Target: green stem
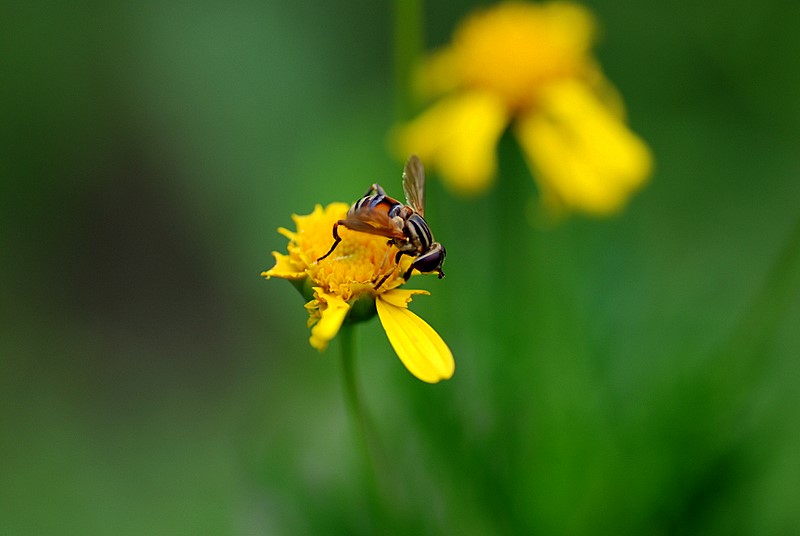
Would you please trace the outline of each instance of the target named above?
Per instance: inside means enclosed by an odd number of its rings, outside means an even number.
[[[378,483],[374,455],[378,449],[377,441],[372,437],[370,423],[362,401],[362,395],[357,380],[355,368],[355,326],[351,323],[344,323],[340,329],[338,336],[341,343],[343,382],[344,392],[351,421],[353,422],[358,444],[364,458],[365,480],[365,486],[369,493],[369,505],[372,512],[373,521],[380,522],[382,509],[382,497]]]
[[[499,359],[493,359],[490,382],[495,388],[493,406],[499,410],[493,442],[489,443],[490,452],[485,454],[492,462],[491,471],[484,475],[487,505],[491,508],[496,521],[504,533],[519,533],[522,527],[516,526],[515,499],[512,489],[518,462],[518,441],[522,434],[520,423],[513,410],[519,399],[524,380],[519,373],[520,367],[527,367],[530,329],[530,320],[520,310],[520,298],[529,295],[529,280],[532,276],[524,271],[529,267],[519,261],[530,258],[533,239],[531,228],[525,218],[524,205],[533,194],[529,174],[511,132],[507,131],[501,138],[498,146],[499,176],[492,194],[492,221],[496,238],[492,258],[494,265],[493,291],[492,302],[496,313],[492,318],[491,332],[494,337],[493,351]]]
[[[423,0],[395,0],[394,7],[394,63],[395,105],[395,119],[399,121],[405,120],[411,113],[413,105],[413,98],[411,92],[411,81],[413,69],[422,51],[423,45]]]
[[[344,323],[338,335],[341,343],[342,364],[344,389],[347,405],[351,420],[355,423],[356,431],[370,467],[372,466],[367,439],[368,428],[366,415],[363,406],[355,372],[355,346],[354,335],[355,329],[353,324]]]
[[[496,238],[493,259],[496,264],[494,273],[501,274],[494,278],[494,300],[498,311],[502,311],[503,315],[497,315],[497,334],[504,333],[510,336],[501,336],[499,341],[506,352],[515,353],[522,351],[529,320],[519,313],[519,296],[527,295],[529,281],[533,275],[525,272],[527,267],[519,264],[530,260],[534,238],[531,226],[525,217],[525,205],[534,194],[529,173],[513,135],[509,129],[501,138],[498,146],[499,176],[493,192],[493,216]],[[522,357],[513,355],[505,355],[506,359],[513,361]],[[508,370],[508,364],[497,364],[503,370]],[[513,273],[520,274],[514,278],[508,275]]]

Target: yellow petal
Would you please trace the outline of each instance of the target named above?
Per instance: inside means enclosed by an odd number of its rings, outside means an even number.
[[[553,34],[559,36],[562,46],[576,55],[586,55],[595,39],[597,31],[594,17],[584,6],[567,1],[553,1],[540,6],[552,29]]]
[[[278,230],[279,233],[291,241],[296,241],[297,237],[297,233],[295,233],[283,227],[279,227]]]
[[[289,255],[285,255],[278,252],[274,252],[272,253],[276,260],[276,265],[272,268],[261,273],[261,275],[267,278],[276,277],[287,279],[301,279],[307,276],[304,270],[298,268]]]
[[[480,91],[470,91],[442,99],[417,118],[396,130],[392,139],[397,155],[417,154],[425,164],[437,169],[441,176],[452,189],[463,194],[481,193],[489,187],[496,173],[497,166],[496,151],[497,142],[509,120],[509,113],[502,101],[491,93]]]
[[[608,215],[621,209],[632,193],[646,181],[651,171],[652,161],[649,149],[621,120],[592,93],[589,87],[579,81],[564,81],[549,88],[544,94],[539,108],[520,119],[517,125],[516,132],[528,161],[539,183],[544,200],[557,208],[575,209],[598,215]]]
[[[320,303],[320,320],[312,327],[310,341],[311,346],[321,351],[325,350],[330,342],[337,334],[348,312],[350,307],[348,303],[339,297],[329,294],[324,293],[320,288],[315,287],[317,298]]]
[[[378,296],[376,303],[379,318],[393,347],[401,361],[409,371],[420,380],[430,383],[435,383],[443,379],[449,379],[454,373],[455,364],[451,351],[433,328],[404,306],[411,295],[386,297],[400,291],[394,290]],[[395,297],[399,298],[403,306],[396,305]]]

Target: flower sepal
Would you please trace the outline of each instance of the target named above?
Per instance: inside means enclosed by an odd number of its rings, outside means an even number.
[[[315,299],[315,292],[313,288],[313,283],[308,277],[300,279],[290,279],[288,280],[292,285],[303,297],[307,302]]]
[[[375,302],[375,297],[371,294],[367,293],[361,295],[355,300],[350,303],[350,310],[348,315],[345,320],[345,323],[353,324],[369,320],[374,317],[377,313]]]

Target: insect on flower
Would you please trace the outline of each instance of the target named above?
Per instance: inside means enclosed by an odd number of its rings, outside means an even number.
[[[407,203],[407,206],[388,196],[379,184],[373,184],[364,196],[355,202],[348,211],[345,218],[335,222],[332,230],[334,242],[329,251],[316,261],[320,261],[331,255],[342,240],[338,233],[338,227],[342,225],[351,230],[389,238],[388,245],[393,245],[399,250],[395,256],[395,266],[399,265],[400,259],[404,254],[415,258],[403,277],[407,281],[414,269],[424,273],[437,272],[439,279],[443,277],[442,265],[446,255],[445,249],[440,243],[436,242],[424,217],[425,195],[425,176],[423,164],[417,156],[411,155],[405,165],[403,175],[403,187]],[[389,271],[374,287],[378,289],[393,271]],[[388,257],[390,250],[387,250],[384,263]]]

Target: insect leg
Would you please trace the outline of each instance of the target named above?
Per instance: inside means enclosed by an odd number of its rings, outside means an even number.
[[[364,197],[372,196],[373,195],[383,195],[385,196],[386,194],[384,190],[379,184],[375,183],[373,184],[372,184],[367,192]]]
[[[342,240],[338,233],[338,226],[344,222],[344,220],[339,220],[334,223],[332,234],[333,232],[334,242],[330,249],[326,254],[316,260],[318,262],[324,259],[330,255],[335,249]]]
[[[374,289],[377,290],[388,278],[394,270],[393,268],[393,270],[383,276],[380,280],[375,286]]]
[[[385,268],[391,251],[391,247],[390,247],[393,243],[390,239],[387,244],[388,246],[381,263],[377,271],[375,276],[372,280],[373,284],[378,278],[379,274],[383,273]],[[393,266],[392,271],[395,270]]]
[[[380,281],[374,288],[377,290],[395,271],[399,269],[399,261],[402,256],[407,253],[399,250],[395,256],[394,265],[390,271],[384,275]],[[384,258],[384,260],[381,266],[383,267],[383,263],[385,263],[389,253],[392,250],[388,249]],[[390,240],[387,245],[396,245],[394,240]]]

